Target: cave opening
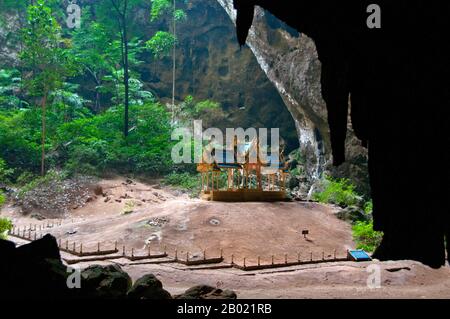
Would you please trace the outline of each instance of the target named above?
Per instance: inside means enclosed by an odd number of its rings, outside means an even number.
[[[430,203],[428,198],[444,198],[447,187],[442,179],[430,175],[417,177],[411,169],[426,164],[442,166],[450,161],[448,149],[439,147],[450,142],[443,122],[449,119],[447,106],[449,99],[448,80],[449,68],[448,57],[450,50],[448,41],[444,41],[449,25],[448,15],[450,11],[449,3],[436,2],[431,5],[425,1],[383,1],[378,4],[383,12],[383,29],[370,29],[366,23],[369,1],[334,2],[329,4],[318,2],[303,2],[296,5],[288,1],[244,0],[234,0],[234,7],[237,11],[237,31],[239,42],[242,46],[254,36],[248,31],[255,24],[254,16],[258,6],[268,10],[292,27],[312,38],[317,46],[318,56],[322,64],[322,93],[327,105],[333,160],[337,167],[346,161],[346,139],[348,131],[348,97],[351,95],[352,121],[356,136],[369,148],[369,168],[375,229],[384,231],[384,237],[374,256],[382,260],[411,258],[437,268],[445,264],[445,235],[448,239],[448,228],[441,225],[449,225],[449,203],[442,200]],[[433,35],[426,48],[417,48],[416,41],[419,36]],[[416,126],[410,123],[421,123],[424,134],[418,134]],[[425,100],[429,106],[425,112],[420,112]],[[424,186],[420,190],[422,196],[418,197],[417,182]],[[424,155],[430,153],[435,155],[431,158]],[[431,183],[438,187],[425,187]],[[435,93],[430,98],[428,92]]]

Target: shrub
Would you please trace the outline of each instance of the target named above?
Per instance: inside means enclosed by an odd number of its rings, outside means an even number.
[[[172,164],[171,159],[171,133],[170,116],[166,109],[157,103],[149,102],[143,105],[131,105],[129,111],[129,118],[130,130],[127,139],[123,135],[123,107],[113,107],[98,115],[93,115],[81,106],[73,110],[73,107],[66,107],[73,112],[68,116],[65,105],[55,104],[47,110],[46,165],[48,169],[57,168],[66,170],[73,174],[80,174],[97,175],[109,171],[115,171],[119,173],[133,173],[162,176],[168,173]],[[38,174],[40,170],[41,138],[41,108],[22,110],[0,110],[0,184],[7,178],[13,182],[17,182],[18,177],[24,173],[29,174]]]
[[[50,185],[54,185],[58,182],[60,182],[66,179],[67,177],[67,173],[65,172],[51,170],[47,172],[47,174],[43,177],[38,177],[32,180],[28,183],[24,185],[23,186],[19,191],[18,194],[19,199],[23,198],[23,197],[26,193],[38,188],[45,187]]]
[[[366,202],[364,206],[364,210],[366,214],[371,214],[373,210],[373,203],[371,199],[370,201]]]
[[[4,195],[2,191],[0,191],[0,208],[3,206],[6,201],[6,196]]]
[[[5,161],[1,158],[0,159],[0,184],[7,184],[10,182],[10,178],[12,175],[14,171],[13,169],[8,169]]]
[[[8,219],[4,218],[0,218],[0,239],[6,239],[7,235],[7,232],[12,229],[13,225],[11,221]]]
[[[27,110],[23,111],[17,110],[15,111],[0,111],[0,156],[9,168],[15,168],[14,173],[19,174],[24,170],[28,170],[38,172],[40,165],[40,127],[31,123],[40,123],[39,119],[36,115],[34,110]]]
[[[322,183],[323,191],[314,193],[313,195],[313,199],[319,202],[324,203],[335,204],[344,207],[352,206],[356,205],[360,202],[361,198],[355,191],[355,186],[351,184],[348,179],[333,179],[332,177],[326,176]]]
[[[373,221],[367,222],[359,221],[361,222],[356,222],[354,226],[352,227],[354,240],[356,241],[357,245],[357,249],[362,249],[368,252],[373,252],[380,243],[382,238],[383,234],[382,232],[378,232],[373,230]]]
[[[102,174],[106,169],[124,173],[131,171],[135,173],[152,175],[165,174],[171,165],[171,129],[169,116],[167,112],[160,104],[149,103],[142,106],[130,106],[130,128],[129,136],[125,139],[122,134],[123,120],[123,107],[111,108],[101,114],[88,118],[76,120],[62,125],[58,130],[57,137],[57,144],[61,153],[60,164],[72,173],[94,174]]]
[[[19,186],[24,186],[27,184],[28,184],[38,177],[34,174],[28,171],[25,171],[19,175],[16,180],[16,185]]]
[[[182,173],[173,172],[165,177],[163,181],[164,184],[180,188],[186,190],[190,192],[192,196],[197,196],[200,191],[200,176],[191,174],[186,172]]]

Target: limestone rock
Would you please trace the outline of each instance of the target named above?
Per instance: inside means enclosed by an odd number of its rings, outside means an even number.
[[[167,291],[163,289],[162,283],[152,274],[148,274],[140,278],[134,283],[132,287],[128,292],[128,298],[133,299],[151,299],[155,300],[168,299],[172,299],[171,295]]]
[[[101,265],[94,265],[84,269],[81,273],[81,287],[84,296],[91,298],[97,298],[116,299],[125,297],[127,292],[131,286],[132,282],[130,276],[117,265],[99,266]]]

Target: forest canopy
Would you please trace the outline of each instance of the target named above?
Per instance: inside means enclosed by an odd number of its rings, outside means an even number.
[[[141,79],[140,68],[144,58],[156,60],[169,57],[175,53],[177,41],[176,26],[189,18],[185,11],[175,5],[181,1],[165,0],[123,0],[83,1],[83,13],[78,27],[71,28],[67,27],[67,2],[53,0],[17,1],[1,0],[0,5],[0,25],[7,27],[11,22],[10,17],[15,16],[20,32],[11,32],[9,41],[14,43],[19,53],[15,63],[0,63],[0,183],[17,182],[28,176],[45,175],[50,169],[63,170],[70,174],[100,175],[106,172],[130,173],[154,176],[161,176],[172,172],[174,168],[170,158],[172,144],[170,134],[174,126],[181,125],[195,118],[219,116],[218,103],[211,101],[197,101],[190,96],[180,103],[164,105]],[[136,22],[142,19],[157,26],[157,30],[153,35],[143,34]]]

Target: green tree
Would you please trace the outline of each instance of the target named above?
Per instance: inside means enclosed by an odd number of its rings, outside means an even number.
[[[166,14],[171,13],[172,17],[172,28],[171,32],[158,31],[147,43],[147,47],[151,49],[156,58],[160,58],[169,54],[171,46],[173,48],[172,59],[173,59],[172,70],[172,123],[175,123],[175,100],[176,78],[176,56],[177,34],[177,22],[186,20],[187,16],[183,10],[177,8],[177,4],[176,0],[152,0],[151,19],[153,22],[159,19]]]
[[[169,55],[172,49],[176,42],[176,37],[172,33],[164,31],[158,31],[151,39],[146,42],[146,48],[150,49],[156,59],[160,59],[161,58]]]
[[[0,108],[18,108],[22,107],[26,105],[26,101],[23,101],[22,92],[22,85],[21,76],[19,71],[15,69],[0,69]]]
[[[42,111],[41,119],[42,125],[41,148],[41,174],[45,176],[45,155],[46,133],[46,110],[50,92],[57,89],[63,84],[63,80],[74,73],[67,49],[63,48],[61,36],[61,27],[52,15],[51,8],[47,6],[45,0],[37,0],[36,4],[28,6],[27,13],[27,26],[23,31],[23,41],[24,47],[21,53],[21,60],[26,73],[25,84],[31,95],[40,98],[40,104]]]
[[[124,75],[123,78],[124,88],[125,92],[124,97],[124,136],[127,137],[129,132],[129,64],[129,37],[128,32],[129,30],[130,12],[132,8],[131,4],[129,0],[109,0],[114,10],[115,15],[120,35],[121,43],[121,63],[123,70]]]
[[[93,111],[98,113],[101,109],[101,94],[103,90],[103,77],[111,73],[114,66],[111,56],[109,52],[111,44],[105,26],[91,19],[90,15],[84,14],[88,17],[83,17],[83,21],[81,24],[81,28],[75,30],[72,34],[72,46],[70,50],[73,57],[76,62],[89,78],[93,81],[95,89],[95,94]]]

